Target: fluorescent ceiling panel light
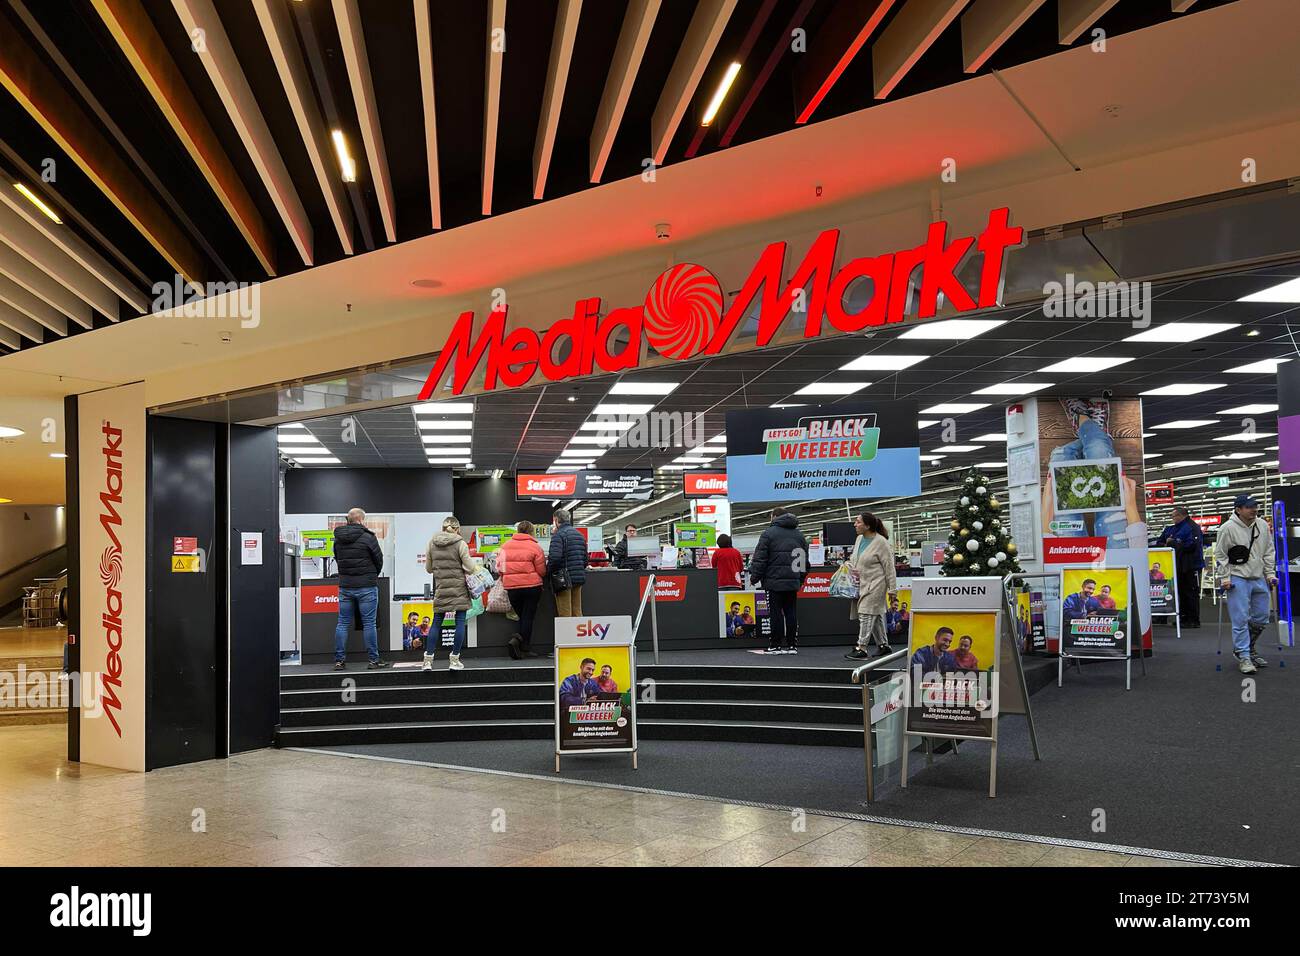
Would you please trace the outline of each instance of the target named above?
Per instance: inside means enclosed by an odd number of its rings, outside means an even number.
[[[1004,324],[1006,320],[956,319],[949,319],[936,322],[927,322],[914,326],[901,334],[899,338],[949,340],[966,340],[976,337]]]
[[[676,471],[697,469],[701,466],[692,464],[693,465],[668,465],[660,466],[660,471]]]
[[[664,396],[669,394],[677,388],[681,382],[630,381],[615,383],[610,390],[609,395],[643,395]]]
[[[323,446],[317,445],[315,446],[308,445],[304,446],[280,446],[278,449],[279,453],[287,456],[310,455],[318,455],[325,454],[328,450]]]
[[[938,423],[939,419],[933,419],[927,420],[923,419],[918,421],[918,429],[922,429]]]
[[[618,436],[606,435],[575,435],[569,441],[569,445],[615,445],[619,440]]]
[[[472,442],[472,435],[467,433],[465,434],[424,434],[420,436],[424,445],[454,444],[462,444]]]
[[[1153,327],[1123,340],[1129,342],[1174,343],[1182,343],[1194,341],[1238,327],[1240,323],[1227,323],[1189,322],[1172,322]]]
[[[1294,278],[1243,297],[1236,301],[1242,302],[1267,302],[1300,303],[1300,278]]]
[[[1103,371],[1133,361],[1133,358],[1092,356],[1081,356],[1067,359],[1038,370],[1044,373],[1090,373]]]
[[[1191,466],[1205,465],[1210,463],[1204,460],[1179,460],[1181,461],[1169,462],[1158,467],[1168,469]]]
[[[472,419],[458,420],[436,420],[418,419],[417,424],[421,431],[455,430],[463,431],[472,429]]]
[[[1144,459],[1150,459],[1158,457],[1162,457],[1163,453],[1144,453]]]
[[[712,123],[717,114],[741,67],[740,62],[732,62],[728,66],[717,88],[706,109],[701,121],[701,125],[708,126]]]
[[[426,454],[441,456],[447,456],[472,455],[472,448],[468,446],[460,447],[439,447],[433,448],[425,448]]]
[[[1211,456],[1216,460],[1237,460],[1264,457],[1264,452],[1247,453],[1243,452],[1235,452]]]
[[[954,445],[937,446],[933,451],[937,452],[962,453],[981,449],[985,446],[979,445]]]
[[[284,434],[277,434],[277,444],[282,445],[290,445],[319,444],[319,439],[309,433],[297,432]]]
[[[48,205],[36,194],[25,185],[21,183],[13,183],[15,189],[35,206],[48,218],[57,224],[62,225],[62,220],[49,205]]]
[[[356,182],[357,172],[356,164],[350,153],[342,130],[334,129],[331,134],[339,164],[342,180],[346,183]]]
[[[1232,368],[1226,370],[1227,373],[1236,374],[1276,374],[1277,366],[1290,360],[1288,357],[1278,359],[1266,359]]]
[[[984,462],[976,464],[975,467],[979,468],[998,469],[1004,469],[1008,467],[1006,461],[1000,462]]]
[[[1249,404],[1233,408],[1227,409],[1214,413],[1218,415],[1241,414],[1249,415],[1254,414],[1260,414],[1279,411],[1279,406],[1275,404]]]
[[[1280,464],[1279,460],[1274,460],[1257,463],[1262,467],[1269,468],[1278,468]]]
[[[282,431],[287,430],[306,430],[306,425],[299,423],[290,423],[288,424],[283,424],[278,426],[278,430]]]
[[[340,464],[339,458],[334,457],[298,457],[293,460],[299,464]]]
[[[427,459],[430,464],[469,464],[472,460],[468,457],[430,457]]]
[[[604,422],[594,422],[590,421],[582,423],[579,427],[579,431],[622,431],[631,428],[635,423],[631,421],[618,421],[612,420]]]
[[[1276,436],[1276,432],[1258,431],[1256,432],[1248,432],[1218,437],[1212,440],[1219,442],[1234,441],[1239,442],[1250,442],[1263,438]]]
[[[977,441],[1007,441],[1007,437],[1006,433],[987,433],[983,435],[977,436],[972,440]]]
[[[922,355],[892,355],[881,352],[861,356],[840,367],[840,371],[880,371],[889,372],[903,370],[926,360],[930,356]]]
[[[805,403],[778,403],[768,406],[771,408],[782,409],[786,408],[807,407]]]
[[[707,443],[720,443],[725,444],[727,440],[725,432],[717,435],[711,438],[707,439]]]
[[[924,462],[932,462],[941,460],[947,456],[943,455],[923,455],[925,454],[919,456],[920,460]]]
[[[923,410],[921,414],[961,414],[979,410],[988,407],[990,403],[942,403]]]
[[[804,386],[794,394],[799,395],[846,395],[855,393],[869,386],[871,382],[817,382]]]
[[[602,403],[595,406],[592,414],[601,415],[640,415],[648,412],[655,406],[651,404],[634,404]]]
[[[708,464],[715,460],[714,458],[684,456],[680,456],[672,461],[677,464]]]
[[[474,411],[474,402],[446,402],[444,403],[423,403],[413,406],[414,415],[472,415]]]
[[[1141,392],[1142,396],[1190,396],[1225,387],[1226,383],[1195,384],[1191,383],[1177,383]]]
[[[1178,420],[1174,421],[1152,426],[1155,429],[1186,429],[1221,424],[1216,420]]]
[[[976,391],[972,394],[1003,395],[1012,395],[1027,394],[1041,390],[1052,386],[1056,383],[1044,382],[1010,382],[997,384]]]

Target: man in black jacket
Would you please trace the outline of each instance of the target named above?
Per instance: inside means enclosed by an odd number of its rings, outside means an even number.
[[[630,538],[636,536],[637,530],[635,524],[627,524],[624,536],[616,545],[614,551],[614,564],[617,569],[647,570],[647,561],[643,558],[634,556],[629,558],[628,554],[629,546],[628,542]]]
[[[379,657],[377,630],[378,588],[377,579],[383,565],[383,554],[374,533],[365,526],[365,512],[359,508],[349,510],[346,524],[334,529],[334,554],[339,580],[338,618],[335,635],[335,670],[345,669],[345,645],[354,617],[354,609],[359,609],[364,629],[364,640],[369,660],[368,669],[387,667],[387,663]]]
[[[808,543],[798,528],[797,518],[784,508],[778,507],[772,510],[772,523],[761,535],[750,562],[751,580],[758,581],[767,593],[772,633],[767,650],[768,654],[797,654],[797,636],[798,630],[796,604],[798,592],[808,573]]]

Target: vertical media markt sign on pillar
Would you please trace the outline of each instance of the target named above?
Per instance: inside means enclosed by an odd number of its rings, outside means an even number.
[[[920,494],[920,454],[916,403],[859,399],[825,405],[731,411],[726,413],[728,498],[738,502],[906,496]]]
[[[79,592],[81,658],[80,761],[133,771],[145,771],[146,693],[145,536],[145,398],[143,385],[131,385],[78,396],[79,528],[80,539]]]
[[[573,754],[634,752],[637,748],[635,713],[635,655],[631,616],[587,617],[580,616],[555,618],[556,755],[561,756]]]

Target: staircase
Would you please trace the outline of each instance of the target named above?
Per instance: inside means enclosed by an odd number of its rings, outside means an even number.
[[[0,658],[0,727],[9,726],[65,723],[67,719],[68,696],[71,692],[71,683],[58,680],[62,670],[62,657],[24,657],[20,658]]]
[[[458,671],[385,670],[290,674],[281,675],[281,719],[276,746],[319,747],[346,744],[554,738],[554,667],[547,665],[533,666],[480,666]],[[639,737],[646,740],[699,740],[863,747],[861,690],[850,682],[847,668],[697,665],[638,665],[637,721]]]

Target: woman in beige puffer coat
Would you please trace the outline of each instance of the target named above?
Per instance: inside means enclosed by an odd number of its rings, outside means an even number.
[[[859,597],[855,611],[860,626],[856,648],[845,656],[852,660],[865,660],[869,657],[867,649],[874,637],[880,655],[890,652],[884,621],[889,594],[896,592],[896,580],[893,553],[883,521],[867,511],[856,517],[854,523],[859,534],[850,563],[858,575]]]
[[[433,576],[434,590],[434,609],[432,635],[424,655],[423,670],[431,670],[444,618],[447,613],[454,613],[455,625],[455,636],[453,649],[449,659],[449,669],[456,670],[464,669],[459,658],[467,636],[467,614],[473,600],[464,578],[478,570],[478,566],[471,560],[466,542],[461,536],[459,521],[452,515],[443,520],[442,531],[431,538],[426,551],[426,570]]]

